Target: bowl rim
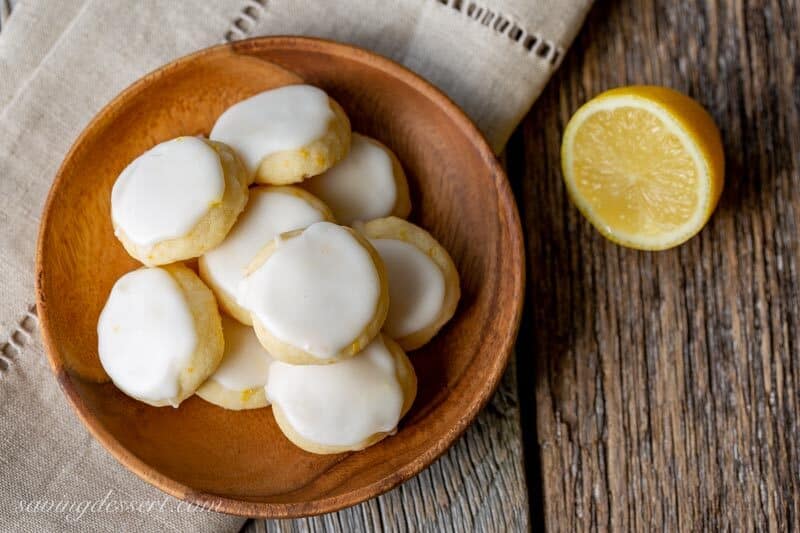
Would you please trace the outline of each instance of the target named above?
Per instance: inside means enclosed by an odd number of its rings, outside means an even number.
[[[116,96],[93,117],[74,142],[61,163],[49,190],[42,213],[36,247],[35,274],[35,289],[37,313],[44,346],[51,369],[75,413],[94,438],[121,464],[140,478],[164,492],[185,502],[211,510],[244,517],[275,518],[299,518],[337,511],[381,495],[421,472],[447,451],[463,433],[494,394],[508,364],[520,324],[525,290],[525,266],[523,232],[515,200],[506,174],[485,138],[465,112],[446,95],[423,78],[395,61],[357,46],[321,38],[287,35],[257,37],[208,47],[166,63],[135,81]],[[374,482],[341,494],[303,502],[270,503],[245,500],[198,491],[161,473],[128,450],[95,418],[79,394],[58,353],[57,342],[52,336],[46,300],[43,289],[44,264],[43,257],[44,244],[51,221],[52,208],[68,165],[87,137],[95,132],[103,117],[117,109],[131,95],[152,81],[202,57],[226,52],[255,51],[260,49],[323,52],[343,59],[367,64],[412,87],[440,107],[465,134],[491,170],[498,197],[499,210],[505,214],[510,245],[509,258],[514,265],[511,298],[505,301],[514,306],[512,324],[499,336],[497,353],[482,388],[464,407],[464,412],[452,428],[438,436],[423,453],[394,472]]]

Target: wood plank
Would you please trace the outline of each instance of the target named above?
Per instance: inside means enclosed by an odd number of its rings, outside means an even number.
[[[562,67],[528,117],[509,150],[512,177],[516,175],[527,233],[529,266],[528,307],[519,348],[520,398],[525,424],[535,423],[537,432],[525,431],[528,451],[539,451],[543,500],[539,504],[549,531],[604,530],[707,530],[784,531],[800,523],[800,431],[798,424],[800,353],[797,342],[800,309],[798,267],[800,191],[800,88],[798,84],[800,11],[793,1],[673,2],[669,0],[598,1]],[[678,249],[659,253],[634,252],[605,241],[568,202],[559,169],[560,136],[569,117],[584,101],[605,89],[635,83],[666,85],[689,93],[709,109],[722,129],[727,156],[727,179],[720,205],[705,231]],[[539,475],[529,460],[529,476]]]

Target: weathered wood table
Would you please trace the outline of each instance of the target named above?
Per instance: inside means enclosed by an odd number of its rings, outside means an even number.
[[[508,148],[510,176],[516,187],[528,238],[528,303],[518,353],[519,386],[533,522],[542,521],[551,532],[602,529],[647,531],[756,530],[786,531],[800,524],[800,279],[798,269],[800,258],[800,39],[800,6],[793,0],[699,2],[623,0],[597,3],[562,66]],[[649,83],[674,87],[694,97],[710,110],[720,127],[726,150],[726,185],[717,211],[701,234],[677,249],[660,253],[635,252],[606,242],[568,202],[559,172],[559,138],[571,113],[588,98],[612,86]]]
[[[245,530],[516,530],[545,525],[551,531],[601,530],[787,530],[800,524],[800,339],[800,223],[800,49],[800,7],[792,0],[677,2],[670,0],[599,0],[559,71],[515,135],[505,155],[528,237],[528,300],[518,348],[516,376],[512,367],[495,399],[455,448],[424,473],[384,496],[346,511],[302,521],[250,521]],[[560,136],[569,117],[586,99],[609,87],[639,83],[666,85],[689,93],[709,109],[721,127],[727,154],[726,187],[716,213],[699,236],[673,251],[648,253],[626,250],[602,239],[568,202],[559,171]],[[521,423],[528,490],[523,481],[518,419]]]

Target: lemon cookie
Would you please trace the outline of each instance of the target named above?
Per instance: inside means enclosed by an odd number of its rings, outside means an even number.
[[[350,123],[341,106],[320,89],[309,85],[290,85],[259,93],[228,108],[217,120],[209,138],[227,143],[238,152],[256,182],[281,185],[299,182],[307,177],[320,174],[342,159],[348,152],[351,140]]]
[[[216,369],[222,359],[224,342],[220,316],[212,293],[193,272],[183,265],[177,264],[164,267],[144,267],[125,274],[116,282],[100,315],[97,326],[99,359],[103,367],[117,387],[127,395],[153,406],[178,405],[195,391]]]
[[[408,185],[405,174],[397,157],[385,146],[376,140],[353,132],[350,152],[342,161],[324,173],[302,183],[303,187],[312,192],[330,207],[338,222],[348,225],[359,220],[364,221],[391,215],[403,218],[407,217],[411,209]]]
[[[332,365],[292,365],[277,361],[271,366],[267,387],[267,394],[273,405],[273,412],[278,425],[286,437],[300,448],[315,454],[329,454],[361,450],[378,442],[395,431],[399,421],[408,411],[413,403],[417,389],[417,379],[409,359],[398,345],[380,334],[360,353],[349,359]]]
[[[264,346],[276,359],[295,364],[317,364],[332,363],[358,353],[381,329],[389,306],[387,281],[383,264],[378,254],[365,238],[351,229],[328,222],[318,222],[305,229],[282,234],[265,247],[252,262],[238,290],[238,304],[250,311],[256,334]]]
[[[258,252],[276,236],[288,231],[304,228],[315,222],[333,219],[330,211],[321,201],[303,189],[291,186],[261,186],[251,189],[248,204],[241,216],[222,244],[208,252],[198,260],[200,276],[213,290],[223,310],[244,324],[252,325],[250,313],[236,303],[236,291],[244,275],[245,269]]]
[[[460,297],[459,275],[449,254],[427,231],[407,221],[394,217],[388,217],[357,225],[357,229],[367,236],[380,255],[385,265],[389,281],[390,306],[383,330],[404,349],[409,351],[418,348],[428,342],[454,314]]]
[[[124,169],[113,186],[111,198],[111,213],[115,234],[130,255],[148,266],[161,265],[196,257],[219,244],[225,237],[248,200],[247,174],[239,159],[227,145],[195,137],[180,137],[156,146],[133,161]]]
[[[239,410],[265,407],[269,405],[265,392],[269,367],[273,360],[267,351],[260,344],[252,328],[245,326],[230,318],[222,315],[222,325],[225,342],[224,356],[218,368],[196,392],[198,396],[209,402],[230,410]]]

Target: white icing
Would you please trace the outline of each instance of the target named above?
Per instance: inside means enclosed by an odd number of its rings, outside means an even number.
[[[374,262],[368,252],[347,229],[329,222],[319,222],[310,226],[299,236],[283,241],[278,238],[278,247],[263,264],[243,280],[238,293],[238,304],[253,313],[272,335],[321,359],[331,358],[358,337],[373,318],[380,298],[380,283]]]
[[[397,188],[393,173],[392,160],[384,148],[369,141],[366,137],[353,133],[350,152],[342,161],[324,173],[307,181],[304,186],[321,199],[330,207],[337,221],[347,225],[358,220],[368,220],[387,216],[392,213],[397,199]]]
[[[141,246],[151,246],[159,242],[187,235],[213,205],[221,202],[225,189],[224,173],[218,153],[203,140],[195,137],[180,137],[160,144],[141,155],[127,166],[119,176],[112,189],[112,219],[129,240]]]
[[[240,283],[244,276],[245,269],[258,252],[276,236],[287,231],[304,228],[313,223],[324,219],[324,215],[304,199],[284,191],[260,187],[251,190],[247,206],[231,231],[221,245],[204,255],[207,274],[234,300]]]
[[[383,260],[387,271],[390,299],[390,305],[387,319],[383,327],[384,331],[392,338],[401,338],[421,330],[433,323],[440,314],[444,302],[445,290],[445,281],[443,273],[431,257],[421,251],[416,247],[404,241],[392,239],[375,239],[371,242]]]
[[[251,173],[255,172],[263,158],[277,152],[299,149],[322,137],[334,115],[330,107],[327,94],[320,89],[309,85],[291,85],[263,92],[241,101],[227,109],[217,120],[210,134],[210,139],[221,141],[233,147]]]
[[[376,433],[392,431],[399,423],[404,399],[402,388],[397,378],[394,359],[379,335],[358,355],[337,363],[326,365],[292,365],[277,361],[271,367],[266,392],[272,403],[279,407],[290,425],[302,437],[317,444],[333,446],[348,446],[358,444]]]
[[[241,324],[235,320],[223,315],[222,322],[225,344],[224,356],[220,365],[210,379],[212,379],[227,389],[234,391],[242,391],[257,387],[265,387],[267,380],[269,367],[272,362],[272,357],[260,344],[252,328]]]
[[[191,310],[179,286],[165,270],[158,268],[142,268],[123,275],[114,285],[105,306],[100,315],[97,328],[99,357],[102,365],[117,387],[130,396],[155,402],[167,401],[177,406],[180,373],[185,370],[197,345],[198,339]]]

